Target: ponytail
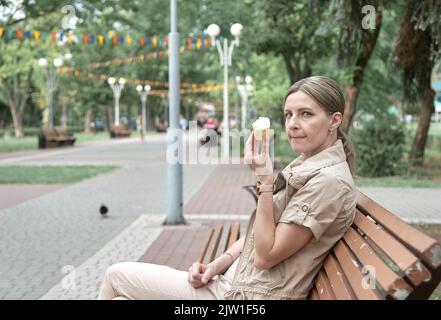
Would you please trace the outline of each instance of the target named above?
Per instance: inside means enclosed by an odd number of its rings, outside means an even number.
[[[352,176],[355,178],[356,174],[356,165],[355,150],[353,144],[345,132],[339,127],[337,130],[337,138],[342,140],[343,145],[345,154],[346,154],[346,160],[347,162]]]

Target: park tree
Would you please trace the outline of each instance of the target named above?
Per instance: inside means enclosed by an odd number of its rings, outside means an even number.
[[[408,0],[406,5],[400,26],[400,32],[396,43],[395,52],[397,60],[397,64],[402,68],[403,74],[403,93],[407,103],[420,105],[420,110],[418,126],[414,137],[409,158],[412,164],[417,165],[422,165],[424,161],[424,155],[430,124],[431,117],[434,111],[434,101],[435,93],[431,86],[431,75],[437,59],[439,59],[441,52],[441,20],[440,22],[441,8],[439,2],[428,0]]]
[[[326,54],[328,46],[325,38],[316,36],[317,29],[324,17],[324,11],[321,5],[325,2],[319,0],[311,1],[302,1],[276,0],[272,1],[260,0],[251,0],[246,1],[255,13],[253,28],[248,33],[256,51],[260,53],[280,55],[283,59],[290,82],[293,83],[300,79],[312,75],[312,64],[320,57]]]
[[[350,1],[338,0],[333,0],[330,4],[326,22],[321,25],[319,33],[323,36],[335,40],[334,44],[338,66],[344,69],[344,74],[343,79],[346,98],[344,115],[342,123],[342,129],[348,133],[356,111],[357,100],[361,91],[364,79],[364,76],[378,39],[382,25],[382,0],[369,1],[363,0]]]

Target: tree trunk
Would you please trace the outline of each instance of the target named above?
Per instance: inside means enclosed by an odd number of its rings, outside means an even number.
[[[346,85],[345,88],[346,93],[345,106],[345,111],[343,116],[342,125],[342,129],[347,133],[354,117],[356,109],[356,103],[360,90],[360,86],[350,85]]]
[[[16,110],[18,109],[14,107],[10,107],[10,109],[13,121],[14,126],[15,136],[17,138],[22,138],[24,135],[23,130],[22,119],[22,115]]]
[[[310,66],[306,64],[302,69],[301,66],[296,63],[296,57],[293,57],[288,54],[283,54],[282,57],[283,57],[290,81],[291,84],[293,84],[299,80],[308,77],[312,75],[312,70]]]
[[[410,161],[413,165],[420,166],[424,163],[424,155],[430,124],[431,117],[434,111],[434,101],[435,93],[430,86],[430,81],[429,86],[426,88],[425,93],[424,101],[422,103],[419,122],[412,146],[410,157]]]
[[[19,74],[14,75],[12,81],[12,85],[5,80],[1,83],[4,94],[13,120],[15,135],[15,137],[20,138],[24,136],[23,132],[22,115],[28,99],[29,95],[30,80],[31,80],[33,70],[31,68],[27,74],[27,78],[22,85]]]
[[[86,133],[90,133],[92,132],[91,127],[91,125],[93,117],[93,111],[90,107],[86,109],[84,120],[84,132]]]
[[[374,49],[381,28],[382,20],[382,11],[376,11],[375,30],[363,30],[364,33],[362,39],[362,47],[355,64],[352,79],[352,83],[346,85],[346,92],[347,94],[344,114],[341,127],[346,133],[348,133],[354,116],[356,111],[356,103],[363,81],[364,72]]]
[[[285,54],[283,54],[283,57],[288,74],[290,80],[290,84],[296,83],[295,82],[296,77],[297,79],[297,71],[296,71],[294,66],[291,64],[290,60],[289,55]]]
[[[107,131],[111,132],[110,131],[114,123],[114,115],[113,110],[111,106],[106,106],[106,121]]]
[[[64,103],[63,102],[62,108],[61,125],[63,129],[67,130],[67,105]]]

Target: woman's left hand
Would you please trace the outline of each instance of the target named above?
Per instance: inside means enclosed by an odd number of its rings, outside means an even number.
[[[245,147],[244,161],[246,162],[255,173],[260,182],[264,184],[271,184],[273,181],[273,164],[270,155],[270,141],[272,141],[273,134],[273,130],[264,130],[261,141],[258,141],[255,139],[254,132],[252,132],[247,141]],[[259,151],[259,144],[261,145],[260,152]]]

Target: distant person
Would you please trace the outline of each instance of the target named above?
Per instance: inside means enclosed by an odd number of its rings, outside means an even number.
[[[141,139],[141,141],[144,141],[144,133],[143,128],[142,119],[141,115],[138,115],[136,118],[136,128],[140,135]]]
[[[179,118],[180,126],[182,130],[187,130],[188,128],[188,120],[181,114],[180,113]]]
[[[355,217],[355,189],[353,180],[355,160],[354,150],[350,141],[340,129],[344,111],[345,101],[342,91],[336,82],[326,77],[315,76],[300,80],[289,88],[284,102],[285,129],[291,149],[300,155],[279,173],[274,180],[272,160],[269,155],[270,134],[263,134],[263,154],[255,154],[255,132],[251,134],[246,144],[245,155],[257,177],[258,201],[256,211],[251,215],[247,233],[236,242],[222,255],[208,264],[194,263],[187,272],[160,265],[135,262],[123,262],[108,267],[98,299],[272,299],[276,300],[293,299],[306,299],[326,256],[350,227]],[[257,159],[263,160],[257,168]]]

